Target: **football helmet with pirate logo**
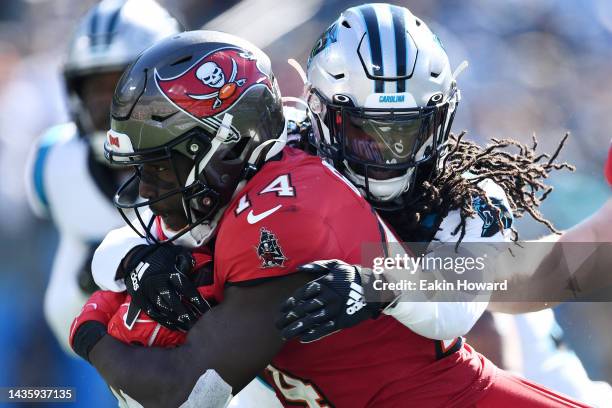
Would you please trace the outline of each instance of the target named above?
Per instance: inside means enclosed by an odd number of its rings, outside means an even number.
[[[424,23],[406,8],[387,4],[368,4],[348,9],[327,29],[312,49],[307,65],[307,100],[314,117],[314,143],[320,154],[329,158],[342,173],[364,192],[369,200],[383,208],[411,189],[417,179],[422,180],[433,168],[444,147],[460,97],[447,55],[440,41]]]
[[[136,172],[117,192],[114,202],[133,229],[151,240],[157,240],[150,231],[157,223],[168,239],[181,238],[181,244],[194,246],[203,244],[212,234],[225,208],[235,193],[263,163],[281,152],[286,142],[286,133],[280,93],[267,55],[249,42],[227,34],[211,31],[194,31],[182,33],[162,41],[145,51],[125,72],[116,89],[111,109],[111,125],[105,145],[106,158],[113,164],[135,166]],[[133,208],[136,221],[127,218]],[[150,216],[146,209],[159,217]]]
[[[86,138],[95,158],[101,163],[106,164],[103,147],[109,123],[109,108],[113,90],[124,69],[144,50],[159,40],[182,31],[179,23],[163,8],[153,0],[104,0],[97,5],[81,20],[72,37],[67,55],[63,65],[63,71],[71,115],[82,137]]]

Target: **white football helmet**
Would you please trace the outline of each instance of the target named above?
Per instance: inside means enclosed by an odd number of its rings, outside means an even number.
[[[405,8],[387,4],[367,4],[347,9],[323,34],[312,49],[307,66],[307,100],[317,122],[315,129],[315,145],[321,154],[326,157],[370,199],[384,207],[389,205],[413,186],[431,175],[447,138],[460,97],[447,55],[440,41],[422,21]]]
[[[94,76],[107,73],[121,73],[142,51],[164,38],[182,31],[180,24],[166,10],[153,0],[104,0],[91,9],[80,22],[72,37],[66,59],[63,66],[63,71],[68,95],[71,114],[82,136],[87,138],[97,159],[106,164],[103,148],[109,123],[102,129],[97,129],[92,120],[92,115],[84,105],[79,92],[82,80]]]

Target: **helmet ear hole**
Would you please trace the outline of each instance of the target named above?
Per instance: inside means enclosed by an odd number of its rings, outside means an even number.
[[[443,94],[440,92],[439,92],[432,95],[429,100],[427,106],[434,106],[442,102],[443,98]]]
[[[333,101],[339,105],[354,106],[353,102],[352,102],[351,98],[346,95],[340,94],[335,94],[333,97]]]

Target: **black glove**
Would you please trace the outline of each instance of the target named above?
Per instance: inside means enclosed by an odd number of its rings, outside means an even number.
[[[188,331],[205,311],[209,310],[210,306],[200,295],[195,284],[187,277],[194,265],[194,261],[189,250],[182,247],[170,244],[159,245],[141,245],[134,248],[126,257],[123,264],[126,274],[124,278],[128,293],[133,297],[126,318],[126,323],[129,328],[134,324],[141,310],[154,320],[166,327],[173,330]]]
[[[365,301],[360,268],[337,260],[315,262],[298,267],[298,271],[314,274],[320,277],[296,290],[293,295],[284,302],[281,308],[281,316],[276,320],[276,325],[285,340],[297,337],[304,343],[315,341],[342,329],[352,327],[365,320],[377,317],[385,306],[381,303]]]

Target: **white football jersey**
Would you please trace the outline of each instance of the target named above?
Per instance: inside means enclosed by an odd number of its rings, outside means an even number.
[[[455,302],[445,301],[438,302],[430,301],[413,301],[412,295],[409,291],[404,293],[392,307],[386,309],[384,313],[390,315],[415,332],[425,337],[452,343],[456,337],[463,336],[469,331],[484,312],[488,304],[488,296],[484,296],[480,301],[459,301]],[[478,197],[473,199],[473,207],[477,214],[474,218],[466,218],[465,234],[462,241],[466,243],[475,242],[485,245],[491,244],[491,253],[499,252],[499,242],[509,242],[511,238],[510,228],[513,218],[506,195],[502,188],[491,180],[487,179],[477,184],[499,211],[499,215],[504,228],[500,228],[493,211],[482,198]],[[453,210],[442,219],[432,241],[432,246],[438,243],[456,243],[460,234],[452,234],[460,222],[460,210]],[[435,223],[435,216],[430,216],[422,220],[425,224],[429,222]],[[495,260],[491,255],[487,260],[486,268],[490,268]]]
[[[65,349],[72,353],[68,343],[68,336],[70,324],[88,298],[78,285],[77,278],[88,259],[92,246],[102,241],[107,232],[122,225],[121,218],[109,199],[102,193],[88,170],[88,148],[85,140],[79,137],[75,125],[70,123],[52,127],[41,137],[31,152],[28,160],[26,182],[29,201],[33,210],[37,215],[51,218],[59,232],[59,242],[52,266],[50,281],[45,294],[44,305],[45,316],[55,335]]]
[[[548,309],[537,312],[516,315],[515,320],[520,340],[522,356],[523,375],[527,378],[552,389],[563,393],[595,407],[608,407],[612,399],[612,388],[607,382],[591,380],[580,360],[572,350],[565,347],[559,347],[562,332],[556,321],[552,309]]]

